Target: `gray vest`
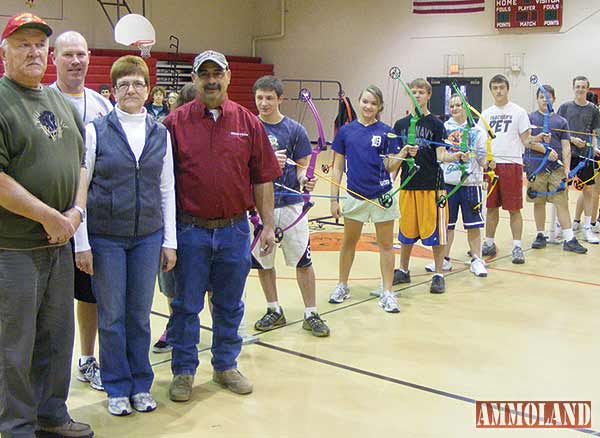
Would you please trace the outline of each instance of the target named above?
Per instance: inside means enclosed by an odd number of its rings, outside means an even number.
[[[163,219],[161,203],[160,181],[166,149],[166,128],[149,116],[146,117],[146,138],[143,151],[137,163],[118,118],[115,109],[105,117],[96,119],[92,122],[96,131],[97,143],[95,167],[88,191],[88,229],[90,233],[123,237],[142,236],[150,234],[163,227]]]

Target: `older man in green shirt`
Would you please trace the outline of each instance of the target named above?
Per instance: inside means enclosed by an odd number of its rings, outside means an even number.
[[[79,180],[86,175],[83,166],[83,124],[74,107],[56,90],[41,86],[40,82],[46,69],[51,28],[41,19],[29,13],[21,13],[10,18],[0,37],[0,55],[6,73],[0,80],[0,220],[0,386],[0,433],[2,437],[21,437],[34,438],[36,431],[67,437],[93,437],[93,432],[89,425],[73,421],[68,414],[66,403],[70,381],[70,372],[74,333],[73,312],[73,264],[69,241],[85,213],[85,191],[78,192]]]

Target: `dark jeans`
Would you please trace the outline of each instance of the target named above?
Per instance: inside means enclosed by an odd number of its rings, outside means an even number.
[[[199,362],[196,344],[199,342],[200,323],[198,313],[203,309],[205,292],[210,289],[213,293],[212,298],[213,311],[212,364],[215,370],[222,371],[238,367],[236,360],[241,350],[242,341],[237,332],[244,313],[242,298],[246,280],[251,266],[249,224],[246,219],[227,227],[212,230],[183,223],[177,223],[178,258],[175,270],[176,295],[172,303],[173,313],[169,321],[167,332],[167,342],[173,346],[172,359],[172,374],[189,374],[194,375]]]
[[[2,438],[15,437],[34,437],[36,426],[59,426],[69,421],[66,403],[69,387],[74,333],[73,300],[73,263],[70,245],[23,251],[0,250],[0,431]]]
[[[150,337],[150,315],[163,237],[162,229],[152,234],[131,238],[126,238],[102,235],[90,235],[90,244],[92,248],[94,273],[92,283],[98,306],[98,322],[100,350],[100,362],[103,385],[109,397],[128,397],[141,392],[149,392],[154,376],[149,359]]]

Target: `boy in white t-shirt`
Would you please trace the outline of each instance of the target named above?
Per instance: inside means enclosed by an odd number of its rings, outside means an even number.
[[[523,158],[524,146],[530,142],[530,124],[527,112],[519,106],[509,101],[508,95],[509,89],[508,79],[503,75],[499,74],[490,79],[489,88],[494,99],[494,105],[483,111],[482,117],[489,122],[496,136],[492,143],[492,152],[497,165],[495,171],[499,178],[496,188],[487,199],[486,236],[482,248],[482,256],[495,256],[497,251],[494,241],[494,237],[499,220],[499,207],[509,211],[511,231],[513,238],[512,263],[523,264],[525,261],[521,243],[523,223],[521,212],[523,205]]]

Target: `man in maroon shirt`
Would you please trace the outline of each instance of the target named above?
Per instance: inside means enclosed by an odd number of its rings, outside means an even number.
[[[168,393],[172,401],[186,401],[190,398],[198,360],[197,347],[200,327],[198,313],[203,309],[205,290],[212,290],[213,343],[212,350],[213,380],[236,393],[245,394],[252,392],[252,383],[238,371],[236,359],[241,350],[242,340],[237,333],[244,311],[242,296],[247,276],[251,267],[250,248],[250,230],[246,212],[256,205],[264,226],[260,241],[261,253],[268,254],[274,250],[273,216],[274,200],[272,180],[282,174],[262,123],[246,109],[227,98],[227,90],[231,77],[226,58],[220,53],[211,50],[200,53],[195,59],[192,76],[198,91],[197,98],[173,111],[164,121],[172,136],[176,174],[178,260],[175,270],[176,295],[172,303],[173,312],[167,328],[167,341],[172,347],[172,371],[174,376]]]

